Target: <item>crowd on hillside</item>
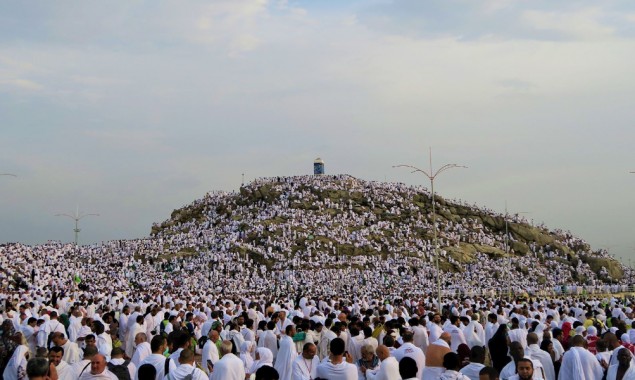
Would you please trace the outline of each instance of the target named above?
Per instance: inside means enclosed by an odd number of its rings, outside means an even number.
[[[552,231],[558,243],[540,245],[530,241],[525,253],[502,254],[514,244],[514,235],[488,227],[477,214],[506,219],[513,224],[528,222],[518,215],[502,215],[461,202],[436,201],[439,247],[436,253],[431,235],[433,216],[423,205],[429,194],[426,189],[397,183],[382,183],[361,181],[349,176],[301,176],[257,180],[235,193],[213,192],[183,209],[201,212],[185,222],[171,220],[155,225],[153,236],[144,239],[111,241],[100,244],[80,246],[55,242],[32,246],[17,243],[0,245],[0,300],[3,318],[10,319],[17,331],[27,320],[17,311],[20,305],[26,305],[25,317],[38,317],[54,308],[59,315],[71,315],[72,305],[85,317],[100,317],[109,310],[123,312],[123,306],[138,307],[144,315],[148,305],[157,304],[156,326],[165,312],[174,313],[177,303],[196,313],[226,310],[228,301],[235,316],[253,304],[263,314],[267,307],[294,309],[294,295],[306,295],[325,316],[335,310],[354,315],[362,309],[377,308],[386,300],[408,300],[406,314],[412,314],[414,306],[430,311],[440,300],[451,310],[466,311],[455,305],[463,297],[499,302],[506,294],[563,297],[601,293],[616,293],[626,290],[628,283],[612,281],[606,268],[596,274],[582,259],[573,261],[568,252],[578,256],[591,255],[585,242],[564,231]],[[458,207],[471,210],[464,217],[448,216]],[[437,280],[441,286],[442,300],[437,299]],[[607,252],[601,251],[592,254],[607,259]],[[503,311],[503,318],[511,317],[511,310]],[[436,264],[437,252],[441,270],[438,275]]]
[[[154,236],[145,239],[112,241],[94,245],[78,246],[56,242],[35,246],[8,244],[0,246],[0,279],[4,296],[15,294],[19,288],[30,292],[71,291],[79,284],[92,292],[113,287],[120,291],[139,291],[149,295],[169,288],[180,296],[196,293],[206,297],[281,294],[298,288],[316,294],[345,296],[422,295],[436,289],[437,275],[433,240],[428,235],[432,227],[430,213],[422,213],[412,199],[426,193],[425,189],[395,183],[389,184],[360,181],[348,176],[303,176],[257,180],[242,190],[250,195],[263,185],[269,185],[270,200],[244,201],[245,196],[218,192],[209,194],[188,207],[201,207],[202,216],[183,223],[167,224]],[[555,247],[530,244],[528,253],[493,256],[479,251],[479,247],[488,246],[504,252],[505,234],[484,226],[479,219],[469,217],[455,222],[439,216],[437,220],[442,287],[445,294],[490,294],[527,292],[531,294],[560,292],[589,293],[621,291],[626,284],[612,284],[606,271],[601,279],[582,259],[572,268],[565,253]],[[590,253],[578,250],[586,243],[564,232],[557,230],[561,244],[580,255]],[[475,249],[462,260],[457,257],[458,245],[472,244]],[[438,203],[438,212],[441,216],[451,203]],[[325,196],[328,192],[350,194],[340,198]],[[607,256],[604,250],[593,254]],[[511,223],[522,222],[511,216]]]

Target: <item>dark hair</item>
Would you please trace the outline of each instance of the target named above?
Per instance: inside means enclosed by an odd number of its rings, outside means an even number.
[[[162,345],[163,345],[165,341],[165,337],[161,335],[157,335],[153,337],[150,344],[151,346],[151,350],[153,353],[158,350],[159,350]]]
[[[417,377],[418,369],[416,361],[410,357],[403,357],[401,361],[399,361],[399,370],[400,376],[404,379]]]
[[[144,364],[139,367],[137,375],[138,375],[138,380],[154,380],[156,377],[156,369],[153,365],[148,363],[149,364]]]
[[[96,334],[99,335],[105,332],[105,327],[103,323],[99,321],[93,321],[93,324],[95,331]]]
[[[255,374],[255,379],[258,380],[279,380],[279,374],[276,369],[270,366],[266,365],[264,365],[257,370]]]
[[[450,370],[454,370],[459,368],[460,366],[460,362],[459,355],[453,352],[449,352],[444,355],[443,362],[443,367]]]
[[[494,380],[499,377],[499,373],[498,372],[495,368],[486,366],[487,367],[483,367],[479,372],[479,375],[488,375],[488,376],[490,380]]]
[[[88,346],[84,348],[83,355],[84,359],[86,359],[91,358],[99,352],[95,346]]]
[[[26,368],[26,373],[29,378],[36,377],[47,376],[49,369],[49,362],[46,358],[37,357],[28,360]]]
[[[485,350],[483,347],[479,346],[474,346],[470,351],[469,358],[470,362],[483,363],[485,358]]]
[[[64,354],[64,350],[63,347],[59,346],[54,346],[49,349],[49,353],[52,352],[61,353],[62,355]]]
[[[516,364],[516,367],[518,367],[518,364],[522,362],[526,362],[530,363],[532,369],[534,368],[532,360],[527,358],[522,358],[518,360]]]
[[[345,344],[342,338],[334,338],[331,342],[330,346],[330,350],[333,355],[340,355],[344,354],[345,350]]]

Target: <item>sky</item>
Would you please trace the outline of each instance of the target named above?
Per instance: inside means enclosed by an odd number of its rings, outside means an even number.
[[[635,259],[635,181],[633,152],[635,108],[635,4],[629,1],[579,1],[573,2],[492,0],[274,1],[265,0],[60,2],[5,0],[0,13],[0,172],[18,176],[0,176],[0,242],[44,243],[48,240],[73,241],[73,220],[55,214],[97,213],[80,220],[80,244],[148,236],[152,223],[168,219],[171,212],[214,190],[238,190],[243,172],[247,181],[260,177],[311,174],[314,158],[324,158],[327,174],[349,174],[362,179],[429,185],[427,178],[392,166],[403,163],[428,168],[430,147],[434,168],[450,162],[469,167],[445,172],[435,180],[435,190],[445,198],[458,199],[499,212],[519,213],[547,227],[565,229],[624,260]]]

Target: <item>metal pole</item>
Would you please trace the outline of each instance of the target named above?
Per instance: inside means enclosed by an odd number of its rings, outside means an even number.
[[[431,197],[433,217],[433,229],[434,253],[436,258],[437,280],[438,313],[441,313],[441,277],[439,259],[438,242],[436,226],[436,212],[434,194],[434,180],[436,176],[445,171],[454,168],[468,168],[465,166],[454,164],[446,164],[440,167],[435,171],[433,171],[432,164],[432,159],[431,146],[429,149],[429,160],[430,168],[428,172],[411,165],[396,165],[392,167],[404,167],[413,169],[412,173],[418,172],[423,174],[431,181]]]
[[[512,275],[512,265],[511,256],[509,255],[508,230],[508,219],[507,202],[505,202],[505,252],[508,257],[509,268],[507,269],[509,270],[508,275],[508,299],[511,301]]]
[[[78,219],[75,219],[75,230],[74,228],[75,236],[75,244],[77,247],[78,243],[78,235],[80,231],[80,229],[78,227]]]
[[[79,209],[77,206],[76,212],[74,215],[62,213],[55,214],[55,216],[62,216],[67,217],[74,220],[75,224],[74,232],[75,234],[75,245],[77,248],[78,244],[78,236],[81,229],[79,229],[78,224],[79,220],[87,216],[99,216],[99,214],[90,213],[86,214],[81,214],[79,213]]]
[[[434,194],[434,178],[432,177],[430,178],[431,186],[431,194],[433,225],[433,231],[434,251],[436,264],[437,278],[437,283],[438,311],[441,315],[441,277],[439,259],[438,241],[436,223],[436,214]]]

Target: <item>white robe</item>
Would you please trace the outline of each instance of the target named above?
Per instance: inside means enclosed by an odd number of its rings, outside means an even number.
[[[338,364],[334,364],[328,359],[326,359],[318,365],[317,372],[318,377],[330,380],[357,380],[358,376],[358,372],[356,366],[352,364],[346,362],[345,360]]]
[[[69,364],[72,365],[80,360],[80,356],[81,352],[78,345],[74,343],[69,340],[67,340],[65,344],[61,346],[63,348],[64,352],[62,359]]]
[[[618,367],[620,365],[611,365],[608,369],[606,380],[615,380],[616,378]],[[632,365],[631,364],[625,373],[624,376],[622,380],[635,380],[635,366]]]
[[[462,368],[459,372],[464,375],[468,377],[471,380],[478,380],[481,378],[480,377],[479,373],[481,369],[485,367],[485,365],[480,363],[476,363],[470,362],[471,363]]]
[[[512,376],[516,374],[516,364],[513,359],[501,370],[500,377],[501,380],[508,380]],[[543,373],[542,365],[540,361],[532,359],[526,354],[524,358],[532,360],[534,371],[534,375],[533,380],[543,380],[542,371]]]
[[[152,354],[151,347],[150,343],[146,342],[143,342],[137,346],[132,357],[131,361],[134,365],[138,367],[141,362],[148,356]]]
[[[467,344],[465,337],[462,330],[458,327],[450,324],[446,327],[445,331],[451,335],[451,347],[450,347],[453,352],[458,352],[458,346],[462,344]]]
[[[329,356],[329,352],[330,342],[334,339],[338,337],[333,331],[329,330],[323,330],[318,347],[318,351],[319,359],[322,360]]]
[[[26,367],[27,361],[25,355],[29,350],[28,346],[24,345],[18,345],[8,362],[3,373],[3,380],[18,380],[18,372],[23,372],[26,376]]]
[[[56,366],[56,370],[58,375],[58,379],[61,380],[75,380],[76,378],[73,368],[73,367],[63,360],[62,360],[59,365]]]
[[[245,376],[244,363],[235,355],[230,353],[223,356],[215,365],[210,380],[244,380]]]
[[[601,366],[593,354],[581,347],[573,347],[565,353],[563,358],[562,363],[558,377],[559,380],[586,380],[601,379],[603,375],[603,371]]]
[[[207,374],[200,369],[195,367],[190,364],[183,364],[177,368],[174,372],[170,372],[170,380],[181,380],[185,378],[191,374],[192,376],[192,380],[207,380],[208,378]]]
[[[315,379],[317,376],[317,367],[319,363],[319,360],[316,354],[311,360],[305,359],[302,355],[298,355],[293,362],[291,380],[306,380]]]
[[[157,374],[155,380],[162,380],[164,377],[165,361],[166,363],[167,358],[160,354],[155,354],[153,353],[147,357],[141,362],[139,367],[145,364],[150,364],[154,366],[156,370]],[[138,370],[135,376],[135,380],[138,380]]]
[[[72,366],[74,376],[73,379],[76,379],[80,377],[83,373],[87,371],[90,372],[90,360],[86,359],[78,362],[73,365]]]
[[[272,353],[274,358],[274,362],[277,356],[278,350],[278,343],[277,338],[274,333],[270,330],[265,330],[267,331],[263,332],[258,342],[258,347],[263,347],[268,348]]]
[[[472,320],[463,330],[464,335],[468,346],[470,349],[475,346],[483,346],[485,345],[482,341],[477,332],[477,327],[476,329],[477,322]]]
[[[136,334],[141,333],[145,333],[145,327],[144,325],[140,325],[136,322],[131,328],[128,335],[128,339],[126,343],[126,347],[125,351],[127,356],[132,357],[134,352],[135,346],[134,348]]]
[[[405,343],[397,349],[393,351],[392,355],[396,358],[397,361],[401,361],[405,357],[409,357],[415,360],[418,369],[416,378],[421,379],[422,375],[425,365],[425,355],[421,349],[412,343],[408,342]]]
[[[379,370],[375,372],[371,371],[366,371],[366,380],[400,380],[401,378],[399,372],[399,363],[394,357],[390,356],[382,361]]]
[[[277,356],[275,362],[274,367],[278,372],[281,380],[290,380],[291,378],[293,361],[295,360],[298,355],[295,345],[291,337],[285,335],[280,338],[280,348]]]
[[[545,351],[541,350],[537,344],[529,345],[525,352],[527,356],[534,360],[538,360],[542,364],[545,376],[545,380],[556,380],[556,376],[554,366],[550,354]]]
[[[208,360],[211,361],[214,366],[218,361],[220,359],[218,349],[215,343],[210,339],[208,339],[205,344],[202,351],[201,362],[205,372],[209,374],[209,370],[207,364]]]

